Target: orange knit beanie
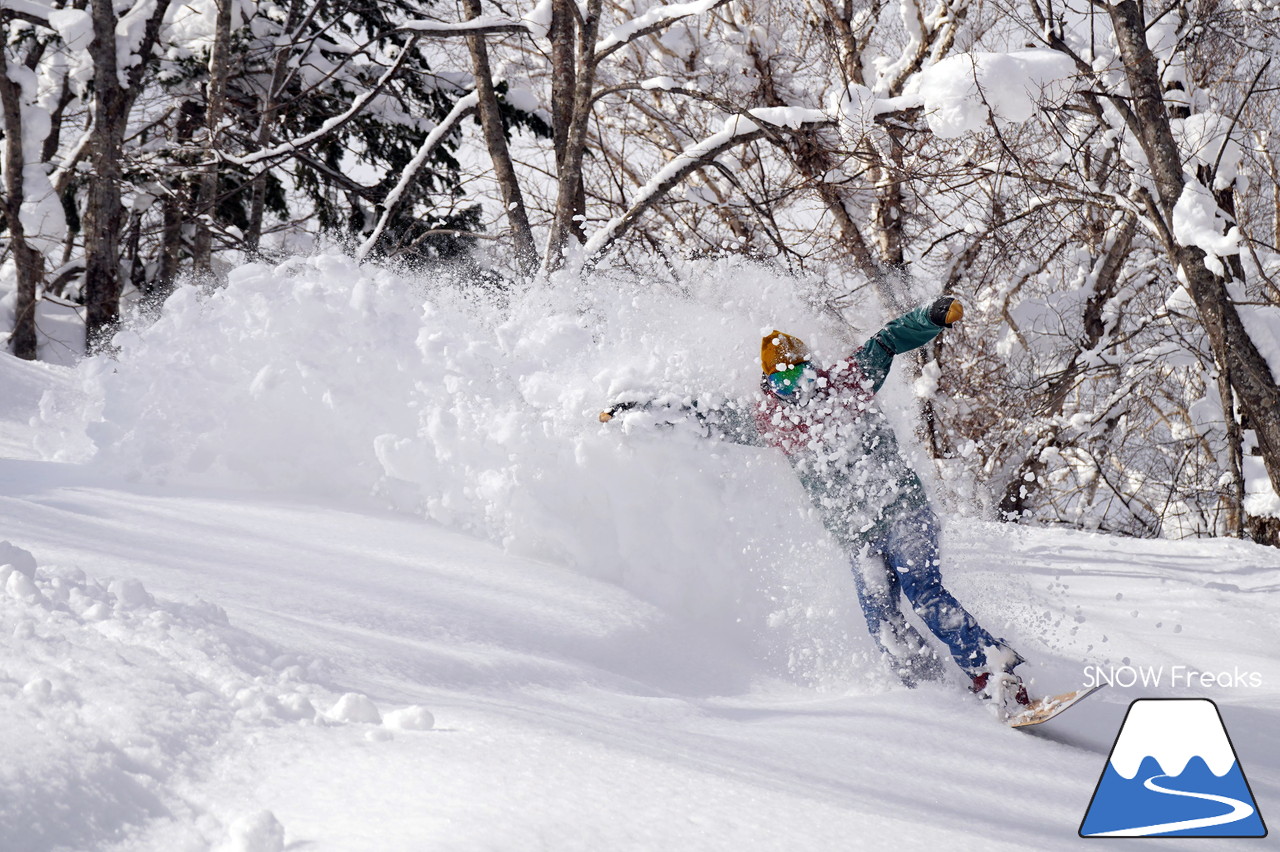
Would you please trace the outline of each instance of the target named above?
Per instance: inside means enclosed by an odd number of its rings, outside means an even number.
[[[761,347],[761,362],[764,373],[769,374],[809,360],[811,356],[807,345],[799,338],[776,330],[763,337]]]

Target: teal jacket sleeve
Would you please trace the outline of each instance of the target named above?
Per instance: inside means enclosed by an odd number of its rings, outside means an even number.
[[[878,392],[887,378],[894,356],[925,345],[936,337],[943,330],[943,326],[933,323],[929,317],[931,306],[921,306],[891,321],[867,341],[854,355],[854,360],[862,372],[865,379],[873,383],[873,392]]]

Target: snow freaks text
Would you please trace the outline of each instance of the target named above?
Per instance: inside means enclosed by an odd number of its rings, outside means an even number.
[[[1160,666],[1135,666],[1126,664],[1118,666],[1089,665],[1084,668],[1085,687],[1090,688],[1100,685],[1128,688],[1138,686],[1150,688],[1170,687],[1177,688],[1260,688],[1263,684],[1261,673],[1254,671],[1242,671],[1239,667],[1214,672],[1196,670],[1184,665]]]

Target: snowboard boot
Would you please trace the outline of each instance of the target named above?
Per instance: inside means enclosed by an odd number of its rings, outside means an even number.
[[[972,691],[985,701],[993,705],[1007,718],[1026,708],[1030,703],[1029,695],[1020,677],[1012,672],[1001,672],[981,671],[972,676]]]

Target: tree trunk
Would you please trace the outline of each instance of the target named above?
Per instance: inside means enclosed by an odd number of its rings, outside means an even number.
[[[850,211],[850,205],[841,187],[826,178],[836,168],[836,161],[828,147],[814,134],[797,134],[789,137],[788,144],[784,148],[800,174],[813,184],[820,199],[835,221],[840,235],[840,242],[852,257],[855,266],[869,276],[876,284],[881,296],[886,296],[886,291],[880,286],[882,270]],[[749,49],[760,83],[760,95],[766,105],[772,107],[788,106],[787,102],[778,91],[768,59],[761,55],[753,41]],[[892,302],[884,301],[888,307]]]
[[[565,133],[563,154],[557,151],[558,179],[556,203],[545,255],[545,269],[552,272],[561,266],[566,242],[572,236],[584,240],[581,220],[585,198],[583,168],[589,120],[591,116],[596,67],[594,54],[600,21],[602,0],[587,0],[584,19],[580,23],[581,31],[577,40],[576,61],[577,65],[572,88],[572,113]]]
[[[576,76],[576,34],[575,16],[571,0],[553,0],[551,21],[548,34],[551,45],[552,74],[551,79],[551,119],[557,170],[562,169],[567,149],[567,140],[574,107],[573,98]]]
[[[1245,530],[1245,513],[1243,507],[1245,495],[1245,485],[1243,477],[1242,440],[1242,432],[1235,413],[1234,396],[1231,386],[1229,374],[1224,371],[1219,371],[1217,379],[1217,388],[1222,401],[1226,437],[1228,472],[1231,478],[1230,487],[1225,496],[1226,524],[1228,535],[1238,538],[1243,537]]]
[[[1280,547],[1280,518],[1268,517],[1257,517],[1251,516],[1248,520],[1247,530],[1250,538],[1257,543],[1269,545],[1275,547]]]
[[[1130,252],[1137,225],[1136,216],[1126,215],[1100,259],[1096,260],[1093,291],[1085,305],[1081,324],[1084,335],[1077,343],[1068,363],[1061,373],[1054,377],[1040,397],[1038,416],[1048,418],[1049,423],[1039,434],[1021,463],[1008,478],[999,506],[1000,517],[1014,519],[1022,516],[1041,487],[1046,465],[1042,458],[1046,449],[1052,448],[1060,450],[1075,443],[1078,438],[1067,435],[1061,418],[1069,395],[1075,388],[1085,368],[1082,357],[1098,347],[1107,331],[1103,315],[1108,304],[1117,293],[1124,264]]]
[[[35,360],[37,356],[37,334],[35,315],[39,283],[43,280],[43,256],[24,239],[17,237],[11,229],[11,245],[14,254],[17,282],[14,326],[10,342],[13,355],[26,360]]]
[[[50,116],[50,129],[44,140],[42,147],[42,162],[48,163],[54,160],[60,147],[62,126],[66,108],[76,98],[68,75],[63,79],[59,99]]]
[[[43,257],[27,241],[21,213],[24,197],[24,174],[25,160],[21,86],[5,72],[0,77],[0,106],[3,112],[3,124],[5,141],[3,209],[14,259],[17,284],[14,326],[9,342],[14,355],[25,360],[35,360],[37,353],[35,310],[38,288],[42,282],[44,270]],[[9,34],[7,25],[3,30],[7,44]]]
[[[576,16],[570,0],[554,0],[552,7],[552,19],[548,35],[552,45],[552,103],[551,107],[553,136],[556,158],[557,175],[564,174],[570,163],[569,151],[571,128],[575,111],[575,95],[578,75],[577,62]],[[579,168],[574,214],[570,221],[570,232],[580,243],[586,240],[583,218],[585,214],[585,185]]]
[[[127,214],[124,245],[122,252],[122,265],[128,263],[128,281],[138,292],[144,294],[149,290],[146,271],[146,265],[143,261],[140,250],[143,224],[143,211],[134,209]]]
[[[179,272],[181,258],[183,217],[178,198],[167,194],[160,202],[162,215],[161,238],[156,275],[150,284],[146,296],[146,301],[153,306],[161,305],[172,291]]]
[[[876,152],[873,170],[875,185],[875,197],[873,205],[873,214],[881,265],[886,268],[906,271],[904,225],[904,203],[900,177],[903,173],[901,155],[903,131],[895,126],[885,130],[890,137],[890,160],[886,162],[882,153]]]
[[[118,240],[123,220],[120,185],[122,176],[121,163],[128,104],[125,92],[119,81],[116,36],[117,19],[110,0],[93,0],[91,7],[94,38],[89,47],[94,69],[93,107],[94,118],[89,157],[92,168],[88,176],[84,228],[86,265],[84,285],[88,349],[92,354],[106,350],[118,324],[121,287]]]
[[[859,32],[855,31],[853,24],[855,11],[851,3],[845,2],[840,8],[831,0],[820,0],[816,6],[814,0],[810,0],[809,4],[816,20],[820,21],[835,52],[841,73],[842,82],[866,86],[863,70],[863,59],[862,54],[866,43],[860,43]],[[874,28],[874,14],[868,24]]]
[[[219,189],[218,137],[226,105],[226,91],[229,66],[231,23],[234,0],[217,0],[214,40],[211,50],[205,112],[207,133],[205,159],[200,181],[195,236],[193,242],[193,263],[196,273],[212,273],[213,222],[216,217]]]
[[[119,239],[125,216],[121,198],[122,168],[125,132],[135,96],[148,67],[170,0],[156,0],[148,18],[136,56],[139,60],[128,69],[125,83],[121,83],[121,72],[117,59],[118,43],[116,32],[118,21],[112,3],[107,0],[90,0],[91,19],[94,35],[88,49],[93,66],[93,124],[88,145],[89,170],[83,222],[85,266],[83,290],[86,308],[86,340],[89,353],[107,352],[119,322],[119,308],[122,289]]]
[[[1205,254],[1199,247],[1170,244],[1166,247],[1174,264],[1181,269],[1187,287],[1209,339],[1214,358],[1228,377],[1242,411],[1257,434],[1259,447],[1273,489],[1280,494],[1280,390],[1266,362],[1245,329],[1225,286],[1229,279],[1215,273],[1205,265]],[[1108,7],[1131,93],[1136,135],[1150,166],[1163,222],[1157,223],[1165,233],[1171,233],[1172,212],[1183,191],[1185,180],[1181,161],[1164,101],[1158,65],[1145,40],[1146,24],[1142,9],[1135,0],[1124,0]]]
[[[516,262],[521,274],[530,275],[536,270],[538,263],[537,255],[519,182],[510,155],[496,93],[484,34],[475,34],[467,37],[475,78],[475,88],[478,98],[477,107],[483,134],[503,200],[504,210],[512,229]],[[480,16],[482,12],[480,0],[464,0],[469,21]]]
[[[1268,169],[1272,187],[1272,229],[1271,240],[1273,246],[1280,246],[1280,168],[1277,164],[1277,159],[1268,152],[1267,157]]]
[[[261,103],[261,113],[256,142],[259,151],[270,145],[278,115],[279,103],[289,72],[293,49],[291,45],[279,49],[274,58],[272,75]],[[246,248],[251,254],[257,252],[261,241],[265,204],[267,171],[264,167],[252,180],[251,197],[248,228],[245,237]],[[282,30],[286,36],[291,37],[304,9],[303,0],[292,0]]]
[[[150,306],[159,307],[168,297],[173,290],[181,269],[184,244],[183,227],[186,221],[184,214],[191,188],[184,177],[176,176],[165,181],[166,191],[160,202],[162,219],[157,271],[144,297]],[[180,150],[193,138],[199,123],[199,108],[197,103],[186,99],[179,107],[174,132]],[[178,163],[184,165],[190,163],[186,156],[178,158]]]

